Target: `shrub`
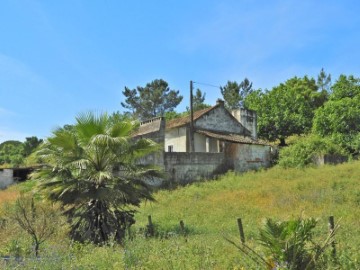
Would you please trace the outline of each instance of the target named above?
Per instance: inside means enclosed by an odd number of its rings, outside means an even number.
[[[330,138],[321,138],[315,135],[311,135],[298,140],[292,145],[281,149],[279,156],[279,165],[284,168],[295,167],[304,167],[310,165],[314,163],[314,157],[321,155],[330,154],[347,155],[346,151],[338,145],[333,142]]]

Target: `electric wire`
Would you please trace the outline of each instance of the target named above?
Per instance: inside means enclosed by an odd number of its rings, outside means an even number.
[[[195,84],[203,85],[211,87],[218,88],[218,89],[222,87],[211,84],[207,83],[197,82],[193,81],[194,85]]]

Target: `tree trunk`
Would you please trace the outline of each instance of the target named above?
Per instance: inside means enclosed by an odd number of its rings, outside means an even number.
[[[279,147],[280,146],[286,146],[285,138],[283,137],[279,139],[280,141]]]
[[[39,249],[40,243],[37,241],[35,241],[35,256],[38,257],[39,255]]]

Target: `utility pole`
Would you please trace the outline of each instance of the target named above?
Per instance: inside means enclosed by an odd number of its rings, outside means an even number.
[[[191,79],[190,84],[190,119],[191,117],[190,122],[190,152],[195,152],[194,143],[194,128],[193,121],[194,123],[193,106],[193,82]]]

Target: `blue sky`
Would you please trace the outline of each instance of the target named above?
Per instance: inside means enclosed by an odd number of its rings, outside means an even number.
[[[112,112],[123,109],[120,104],[123,99],[122,92],[125,86],[132,88],[160,78],[166,80],[172,89],[180,90],[185,98],[176,110],[183,111],[188,106],[189,80],[223,86],[229,80],[240,82],[245,77],[249,78],[255,88],[269,89],[294,76],[301,77],[305,75],[316,77],[322,67],[331,74],[334,82],[341,73],[360,77],[360,2],[347,0],[337,1],[330,0],[274,1],[237,0],[232,1],[208,0],[191,1],[159,0],[148,1],[112,0],[93,1],[87,0],[42,1],[30,0],[0,0],[0,142],[12,139],[22,141],[28,136],[47,137],[55,127],[73,123],[76,115],[83,111]],[[206,103],[213,104],[221,95],[218,88],[194,84],[206,93]]]

